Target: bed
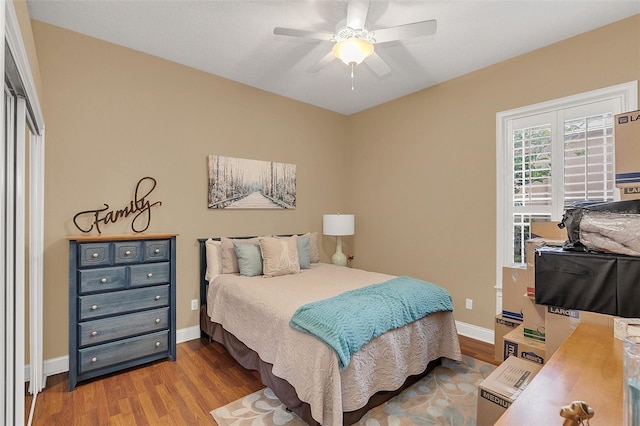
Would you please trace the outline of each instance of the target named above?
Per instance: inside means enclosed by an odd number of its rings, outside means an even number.
[[[309,424],[339,425],[356,423],[369,409],[386,401],[430,372],[444,358],[461,360],[460,349],[452,310],[435,312],[373,338],[349,358],[348,365],[342,365],[336,351],[315,336],[295,329],[289,323],[299,307],[317,300],[323,300],[354,290],[391,280],[394,276],[316,262],[312,262],[299,272],[266,278],[262,275],[244,276],[239,273],[220,270],[218,274],[211,274],[211,256],[207,270],[207,249],[217,238],[200,238],[200,298],[202,302],[200,318],[202,334],[225,346],[229,353],[245,368],[258,371],[264,384],[273,390],[283,404]],[[233,240],[256,241],[248,237],[240,237]]]

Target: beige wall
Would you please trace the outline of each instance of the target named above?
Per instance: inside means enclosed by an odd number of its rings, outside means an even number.
[[[349,121],[351,164],[349,208],[358,217],[354,266],[397,274],[408,274],[443,285],[453,295],[456,320],[492,329],[495,311],[496,257],[496,113],[510,109],[630,81],[640,79],[640,15],[498,64],[352,116]],[[465,298],[474,299],[473,311],[465,310]]]
[[[153,209],[149,232],[174,232],[180,234],[177,240],[177,327],[182,328],[198,325],[197,313],[190,310],[190,300],[198,298],[198,260],[197,237],[321,231],[322,213],[336,211],[346,203],[347,189],[342,183],[346,178],[347,161],[340,153],[346,150],[346,117],[258,90],[163,60],[36,21],[32,21],[43,84],[43,105],[46,123],[45,322],[45,359],[68,354],[68,250],[67,235],[79,233],[71,220],[77,212],[101,207],[105,202],[113,208],[124,208],[132,198],[136,183],[144,176],[152,176],[159,182],[149,201],[162,201],[162,206]],[[207,158],[210,154],[293,163],[297,165],[297,209],[288,211],[220,211],[207,209]],[[129,219],[104,228],[103,234],[131,233]]]
[[[21,34],[25,47],[36,91],[40,98],[42,95],[42,86],[38,60],[35,46],[29,13],[27,8],[27,4],[25,0],[13,0],[12,2],[14,5],[20,28]]]
[[[366,111],[349,118],[32,20],[43,87],[43,104],[47,126],[45,256],[45,359],[67,354],[67,234],[78,234],[71,221],[75,213],[107,203],[120,209],[131,199],[135,183],[145,175],[159,180],[153,199],[164,203],[152,213],[150,232],[178,232],[178,328],[198,325],[197,316],[188,309],[189,301],[198,296],[196,239],[202,236],[321,231],[321,214],[345,210],[356,214],[356,236],[346,241],[346,252],[355,254],[354,266],[391,273],[411,275],[443,285],[453,294],[457,320],[488,328],[493,328],[495,271],[495,114],[500,111],[640,78],[640,15],[499,64]],[[211,211],[206,208],[206,156],[210,154],[290,162],[298,165],[298,208],[294,211]],[[129,232],[129,220],[109,227],[103,233]],[[334,251],[334,239],[323,238],[324,259]],[[474,310],[464,310],[464,298],[474,298]]]

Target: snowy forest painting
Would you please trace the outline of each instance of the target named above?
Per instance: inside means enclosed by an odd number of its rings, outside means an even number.
[[[296,209],[296,165],[292,164],[209,155],[208,162],[209,183],[208,188],[208,208],[213,209]]]

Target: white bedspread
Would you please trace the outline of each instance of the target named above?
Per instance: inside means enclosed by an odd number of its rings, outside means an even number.
[[[459,344],[452,312],[439,312],[384,334],[371,341],[353,356],[348,367],[340,371],[336,353],[320,340],[290,327],[289,321],[297,308],[306,303],[331,297],[348,290],[387,280],[394,276],[319,263],[299,274],[271,278],[257,277],[245,277],[235,274],[221,274],[211,283],[207,296],[208,315],[259,355],[263,361],[273,364],[273,374],[288,381],[296,389],[299,399],[310,404],[313,418],[323,425],[342,425],[342,411],[353,411],[366,405],[370,396],[381,390],[394,390],[401,386],[408,376],[422,372],[430,361],[443,356],[457,361],[461,359]]]

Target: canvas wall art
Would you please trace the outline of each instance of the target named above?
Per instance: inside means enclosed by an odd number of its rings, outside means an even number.
[[[296,164],[246,159],[231,157],[208,155],[208,208],[213,209],[296,209]]]

